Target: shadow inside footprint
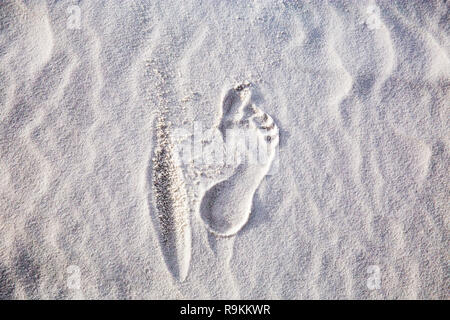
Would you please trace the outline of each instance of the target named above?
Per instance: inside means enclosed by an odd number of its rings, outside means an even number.
[[[221,194],[231,187],[230,180],[225,180],[215,185],[210,189],[206,192],[201,202],[200,209],[201,216],[203,220],[207,225],[211,231],[220,235],[230,235],[233,233],[232,230],[235,223],[234,221],[229,221],[225,215],[220,215],[214,214],[216,209],[215,205],[218,201]],[[224,210],[226,209],[222,208]]]

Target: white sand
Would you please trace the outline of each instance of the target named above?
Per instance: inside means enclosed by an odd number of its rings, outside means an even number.
[[[350,299],[448,299],[449,223],[449,126],[450,112],[449,4],[444,1],[221,1],[80,1],[0,1],[0,299],[142,298]],[[192,137],[173,134],[181,127],[193,129],[194,122],[224,139],[227,129],[250,125],[250,136],[268,148],[268,164],[237,163],[223,167],[182,162],[178,147]],[[208,140],[199,145],[218,146]]]

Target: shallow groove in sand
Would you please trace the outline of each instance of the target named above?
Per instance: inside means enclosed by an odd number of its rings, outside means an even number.
[[[187,200],[186,190],[180,169],[177,165],[174,157],[173,146],[170,140],[170,134],[169,127],[163,115],[161,115],[156,126],[156,147],[153,155],[151,167],[152,172],[151,176],[152,182],[151,184],[157,211],[157,227],[164,256],[168,267],[171,273],[182,282],[186,278],[190,262],[191,246],[191,232],[188,215],[189,211]]]

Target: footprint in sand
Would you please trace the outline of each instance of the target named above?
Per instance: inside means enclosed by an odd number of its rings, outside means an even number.
[[[247,85],[241,85],[228,91],[223,100],[223,113],[218,128],[221,133],[226,146],[230,145],[230,140],[235,136],[235,132],[245,132],[247,148],[257,152],[246,152],[246,156],[237,166],[234,172],[229,178],[214,185],[204,193],[200,206],[200,215],[203,221],[211,232],[220,236],[231,236],[239,232],[249,219],[254,194],[263,179],[269,171],[276,154],[279,139],[278,128],[272,118],[254,105]]]

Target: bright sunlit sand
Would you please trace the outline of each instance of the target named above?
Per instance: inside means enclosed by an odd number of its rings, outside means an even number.
[[[260,1],[29,1],[9,0],[0,2],[0,299],[448,299],[448,266],[450,109],[449,4],[444,1],[314,1],[274,0]]]

